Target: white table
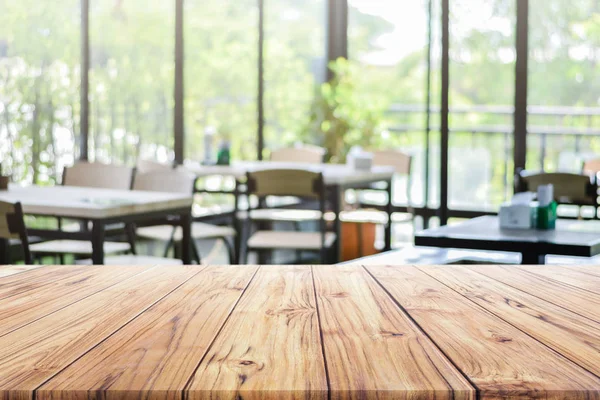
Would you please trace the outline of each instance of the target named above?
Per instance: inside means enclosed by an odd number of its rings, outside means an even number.
[[[76,232],[36,229],[28,229],[29,234],[43,237],[59,239],[91,240],[93,248],[92,257],[94,264],[102,264],[104,257],[103,246],[106,224],[118,222],[138,222],[161,219],[176,215],[183,230],[183,246],[186,250],[182,252],[182,260],[187,264],[191,263],[189,250],[191,241],[190,237],[191,209],[193,199],[191,195],[171,193],[103,189],[62,186],[25,186],[11,185],[7,191],[0,191],[0,201],[21,202],[24,214],[89,220],[92,224],[91,232],[80,231]]]
[[[378,182],[387,182],[387,188],[388,202],[386,206],[386,211],[388,215],[388,221],[391,221],[392,207],[392,197],[391,192],[394,170],[393,166],[374,166],[369,170],[357,170],[343,164],[316,164],[285,162],[257,161],[238,161],[228,165],[203,165],[193,162],[185,164],[185,168],[199,177],[220,176],[227,176],[234,177],[239,185],[241,179],[245,178],[247,173],[266,169],[303,169],[322,173],[324,181],[328,189],[333,210],[336,216],[335,221],[335,231],[338,237],[336,257],[339,261],[340,249],[341,222],[338,217],[342,209],[343,196],[344,190],[356,188],[364,188],[371,184]],[[385,233],[385,250],[391,250],[391,223],[387,222]],[[237,188],[233,193],[236,197],[236,210],[238,203],[237,199],[238,191]]]

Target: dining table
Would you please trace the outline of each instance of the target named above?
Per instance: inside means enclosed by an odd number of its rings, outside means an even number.
[[[10,400],[267,399],[591,399],[600,397],[600,268],[596,266],[512,266],[490,265],[432,266],[350,264],[341,266],[199,266],[43,266],[36,268],[0,267],[0,398]]]
[[[341,254],[342,223],[339,217],[344,208],[346,190],[353,189],[368,189],[372,184],[385,183],[386,196],[385,211],[387,215],[387,221],[385,225],[384,250],[391,250],[392,234],[391,217],[393,209],[392,183],[396,169],[392,166],[373,166],[367,169],[356,169],[346,164],[335,164],[323,163],[317,164],[293,162],[259,161],[235,161],[228,165],[206,165],[196,162],[188,162],[183,167],[193,173],[199,178],[205,178],[213,176],[231,177],[235,179],[235,189],[224,192],[233,194],[235,198],[234,210],[238,210],[240,196],[244,196],[244,184],[247,173],[267,169],[302,169],[322,173],[328,196],[328,202],[335,217],[333,229],[338,239],[333,258],[339,261]],[[234,212],[234,224],[239,227],[239,222],[235,219],[238,213]]]
[[[11,184],[7,190],[0,191],[0,201],[15,203],[20,201],[25,215],[70,219],[90,222],[92,229],[70,230],[53,229],[33,226],[27,229],[29,236],[37,236],[47,239],[56,239],[92,241],[92,263],[104,264],[104,243],[107,225],[118,223],[139,223],[168,220],[172,224],[181,226],[183,231],[182,248],[182,261],[186,264],[191,264],[191,210],[193,199],[192,195],[172,193],[65,186],[46,186],[30,185],[26,186]],[[0,262],[7,263],[8,258],[7,243],[5,239],[0,245]]]
[[[501,227],[497,216],[484,216],[461,222],[424,230],[415,234],[414,242],[416,246],[498,251],[521,253],[521,264],[544,264],[547,255],[571,256],[576,257],[593,257],[600,254],[600,221],[592,220],[557,219],[555,229],[509,229]]]

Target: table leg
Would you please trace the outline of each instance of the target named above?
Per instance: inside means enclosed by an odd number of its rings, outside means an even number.
[[[386,207],[386,211],[388,218],[388,222],[385,228],[385,238],[384,251],[391,251],[392,235],[392,215],[393,211],[392,204],[392,180],[387,181],[387,182],[387,193],[388,201]]]
[[[331,202],[332,210],[335,216],[334,223],[334,231],[336,235],[336,242],[332,250],[333,251],[332,258],[336,264],[337,263],[341,262],[341,247],[342,233],[340,217],[341,210],[342,204],[342,189],[338,186],[334,186],[331,191]]]
[[[0,238],[0,265],[6,265],[10,264],[11,260],[10,259],[10,255],[9,240],[7,239]]]
[[[191,258],[191,250],[192,244],[191,229],[192,219],[191,210],[185,213],[180,216],[180,224],[182,228],[181,256],[182,261],[184,265],[190,265],[192,261]]]
[[[244,231],[243,226],[243,221],[238,217],[239,207],[239,199],[240,193],[239,188],[240,184],[238,180],[236,179],[234,191],[234,205],[232,219],[232,224],[237,233],[237,234],[233,239],[234,243],[234,247],[235,259],[230,261],[235,264],[240,264],[241,256],[241,251]]]
[[[92,234],[92,263],[95,265],[104,265],[104,249],[105,227],[103,222],[99,221],[93,221]]]
[[[523,252],[522,255],[521,265],[544,265],[545,263],[545,259],[546,255],[544,254],[540,254],[532,252]]]

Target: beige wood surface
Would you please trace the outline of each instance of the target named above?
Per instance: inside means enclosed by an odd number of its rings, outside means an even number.
[[[577,398],[587,391],[597,396],[600,391],[600,379],[547,347],[525,333],[495,316],[413,266],[400,267],[369,266],[368,269],[426,332],[437,345],[469,379],[478,388],[481,398],[531,397],[564,398]]]
[[[88,392],[99,394],[104,398],[117,399],[135,398],[146,399],[179,399],[186,384],[255,272],[257,268],[235,267],[224,268],[210,267],[185,283],[175,292],[171,294],[66,369],[51,381],[38,390],[38,399],[52,399],[53,391],[68,392],[69,396],[60,398],[81,399],[86,398]],[[132,364],[141,368],[131,368]]]
[[[327,360],[331,399],[411,399],[417,393],[424,398],[475,398],[475,392],[468,382],[435,346],[394,303],[361,266],[314,266],[313,270],[325,352]]]
[[[0,278],[18,274],[39,268],[45,265],[37,264],[39,265],[10,265],[0,266]]]
[[[439,267],[419,268],[424,272],[460,293],[465,297],[545,344],[600,377],[600,338],[597,334],[600,330],[600,323],[596,322],[551,303],[542,300],[534,296],[467,269],[454,267]]]
[[[597,289],[593,292],[568,284],[561,282],[556,279],[530,273],[519,268],[512,269],[508,266],[501,267],[497,266],[482,266],[481,268],[469,267],[475,269],[480,273],[513,287],[528,293],[534,294],[535,296],[579,314],[600,323],[600,290]]]
[[[15,202],[21,202],[25,214],[45,215],[89,219],[116,217],[127,215],[180,208],[191,207],[193,200],[191,194],[170,193],[92,188],[57,186],[50,187],[9,185],[9,190],[0,192],[0,201]]]
[[[190,400],[213,399],[211,392],[219,393],[219,398],[236,399],[327,399],[327,385],[311,271],[308,266],[265,266],[260,269],[212,347],[200,365],[189,386],[186,398]]]
[[[0,278],[0,400],[53,400],[340,399],[433,399],[456,398],[501,399],[532,398],[563,399],[591,399],[600,397],[600,327],[595,283],[600,277],[595,267],[559,266],[546,270],[524,266],[394,266],[241,266],[237,267],[169,266],[46,266]]]
[[[198,272],[198,267],[181,267],[177,269],[170,267],[156,267],[148,271],[82,300],[71,306],[39,319],[0,338],[0,398],[19,399],[32,399],[33,391],[49,379],[90,350],[100,342],[150,307]]]

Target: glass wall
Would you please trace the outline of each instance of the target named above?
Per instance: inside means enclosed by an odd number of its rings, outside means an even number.
[[[215,150],[221,141],[230,141],[232,146],[232,158],[237,159],[255,159],[257,154],[257,131],[258,23],[258,4],[256,0],[185,0],[184,5],[185,100],[185,126],[186,132],[185,155],[189,160],[200,161],[204,159],[204,132],[213,135],[213,146]]]
[[[270,150],[291,145],[297,142],[305,142],[322,145],[321,138],[316,136],[310,124],[310,116],[317,87],[325,80],[326,64],[325,50],[326,0],[265,0],[265,150],[263,156],[268,159]]]
[[[134,163],[137,158],[149,158],[165,161],[172,159],[173,138],[174,34],[175,5],[173,1],[155,0],[111,0],[95,1],[90,2],[90,47],[91,51],[89,96],[90,102],[90,160],[106,162]]]
[[[548,0],[546,1],[530,1],[529,42],[528,142],[527,169],[554,171],[558,170],[579,172],[585,159],[599,157],[600,151],[600,61],[600,3],[596,0]]]
[[[58,0],[50,2],[43,2],[32,0],[0,0],[0,159],[2,166],[2,173],[12,175],[13,180],[49,184],[59,180],[64,165],[72,163],[78,155],[79,138],[80,35],[80,16],[79,0]]]
[[[348,48],[351,64],[346,70],[352,91],[348,93],[348,103],[352,105],[360,119],[356,136],[351,143],[374,149],[396,148],[413,156],[412,186],[408,191],[406,177],[398,177],[394,189],[394,204],[406,205],[410,199],[411,206],[425,206],[425,186],[426,112],[427,84],[428,0],[401,2],[394,0],[349,0]]]
[[[449,192],[449,209],[463,209],[495,211],[502,202],[512,195],[513,155],[513,108],[514,101],[516,0],[483,0],[475,2],[468,0],[452,0],[450,4],[450,89]]]

